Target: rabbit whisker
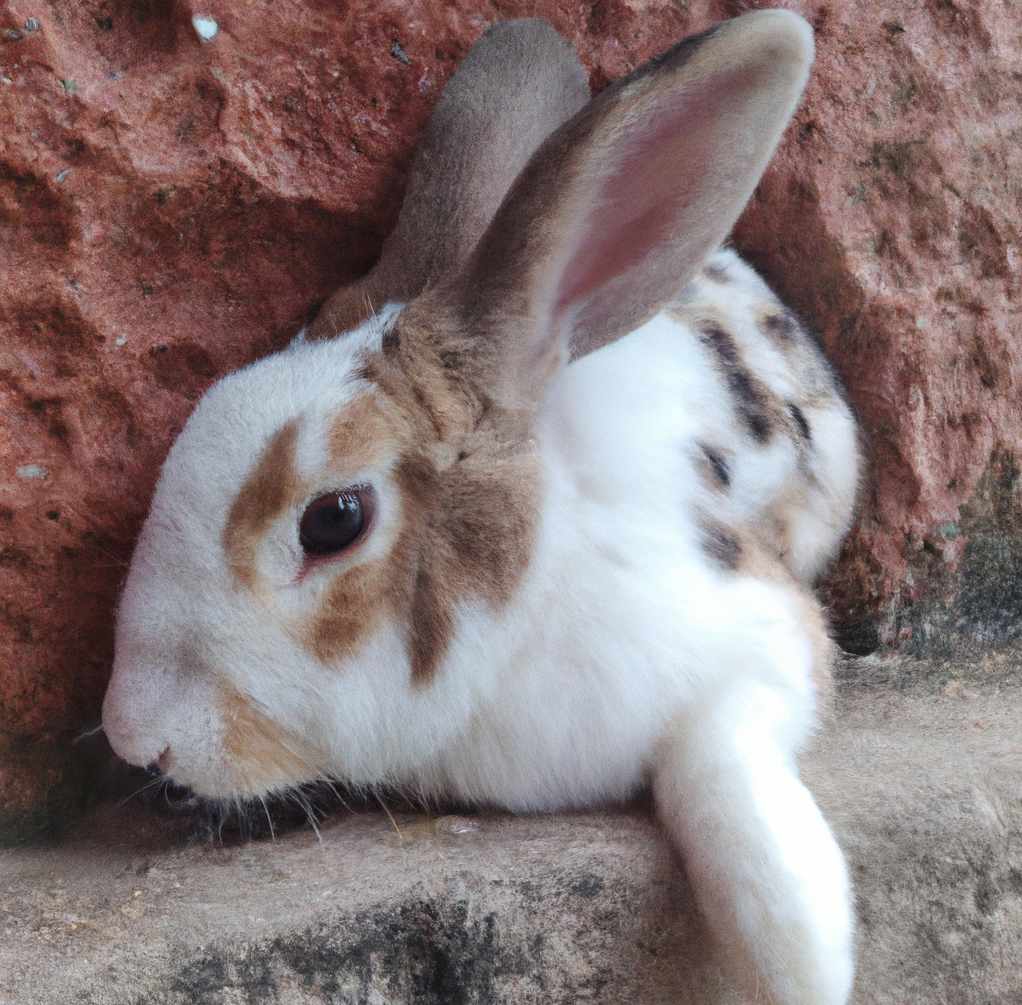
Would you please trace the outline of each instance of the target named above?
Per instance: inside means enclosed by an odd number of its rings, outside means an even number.
[[[320,843],[322,843],[322,836],[318,826],[313,807],[305,796],[301,793],[300,798],[300,803],[305,810],[307,818]]]
[[[275,832],[272,820],[265,797],[260,797],[260,799],[270,832],[271,841],[275,841]]]
[[[327,786],[337,801],[350,813],[354,812],[350,805],[340,793],[333,780],[327,777],[322,780],[322,784]]]
[[[90,729],[84,731],[74,738],[73,743],[77,744],[83,740],[104,732],[104,727],[102,723]]]
[[[150,789],[155,788],[169,781],[164,778],[156,778],[148,781],[139,788],[122,799],[115,805],[119,808],[125,805],[131,800]]]
[[[380,795],[379,792],[374,789],[373,794],[388,817],[400,841],[403,841],[403,835],[392,814]]]
[[[218,818],[216,831],[218,840],[221,845],[223,844],[223,838],[222,833],[226,818],[226,815],[223,802],[218,802],[216,805],[216,813]]]

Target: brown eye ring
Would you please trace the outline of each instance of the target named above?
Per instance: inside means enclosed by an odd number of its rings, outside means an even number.
[[[365,535],[371,523],[375,505],[375,494],[369,485],[360,485],[324,494],[308,504],[299,521],[299,541],[304,552],[309,558],[321,558],[340,554],[355,546]]]

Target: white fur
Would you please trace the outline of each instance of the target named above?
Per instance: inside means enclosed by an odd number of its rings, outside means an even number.
[[[402,497],[387,448],[364,469],[330,458],[327,424],[338,412],[377,389],[358,375],[399,315],[395,305],[333,342],[305,342],[221,380],[201,401],[167,460],[128,578],[118,619],[114,673],[103,710],[107,734],[117,753],[137,765],[158,760],[175,780],[211,796],[252,795],[322,776],[525,810],[546,810],[625,797],[651,781],[666,826],[684,854],[700,906],[731,961],[734,980],[782,1005],[842,1005],[851,982],[849,889],[843,861],[824,820],[794,772],[793,757],[815,722],[813,630],[806,620],[806,600],[778,563],[772,581],[716,565],[706,554],[704,518],[766,541],[782,526],[788,570],[806,583],[834,556],[850,518],[858,472],[855,424],[820,358],[807,348],[786,354],[761,331],[756,318],[779,306],[758,277],[731,252],[717,252],[712,263],[731,277],[725,286],[699,275],[668,312],[556,373],[532,427],[543,466],[538,533],[527,570],[510,603],[494,608],[478,598],[460,604],[450,647],[429,685],[413,687],[403,624],[387,619],[355,654],[327,666],[299,641],[297,629],[339,573],[390,553],[402,522]],[[239,586],[226,563],[222,539],[233,501],[275,434],[289,421],[298,424],[296,468],[311,490],[271,525],[258,550],[259,590]],[[379,499],[376,522],[364,545],[305,575],[297,528],[304,507],[319,494],[370,483]],[[813,432],[809,442],[781,432],[757,444],[697,323],[710,316],[737,341],[744,363],[779,402],[798,402]],[[224,690],[236,692],[281,730],[303,769],[253,781],[225,750]],[[808,67],[808,28],[788,13],[750,14],[745,34],[780,32]],[[725,494],[706,483],[706,447],[727,456],[732,483]],[[798,65],[786,87],[798,99]]]

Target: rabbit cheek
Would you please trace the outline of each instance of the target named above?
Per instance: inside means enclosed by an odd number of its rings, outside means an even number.
[[[449,646],[457,604],[480,599],[496,610],[511,600],[528,567],[537,531],[542,485],[538,456],[524,443],[517,452],[506,453],[481,445],[469,456],[440,472],[423,457],[406,458],[396,469],[407,516],[402,539],[395,550],[397,595],[403,598],[413,682],[422,685],[432,680]]]
[[[481,600],[497,609],[511,599],[528,566],[538,521],[538,502],[541,485],[537,458],[528,451],[510,457],[467,459],[440,471],[428,458],[418,455],[404,458],[396,465],[395,480],[401,495],[401,523],[390,558],[348,570],[333,583],[320,610],[303,635],[301,644],[327,666],[354,656],[388,618],[405,626],[405,643],[412,684],[423,687],[434,679],[450,647],[458,604]]]
[[[325,600],[314,618],[302,629],[299,639],[300,644],[320,662],[326,665],[335,665],[344,659],[355,657],[365,643],[384,621],[389,607],[388,578],[384,562],[375,562],[345,571],[327,590]]]
[[[309,780],[318,774],[301,752],[302,745],[298,738],[279,726],[257,709],[252,702],[237,692],[222,693],[219,701],[221,718],[224,728],[222,744],[224,763],[230,767],[230,792],[250,797],[255,797]]]

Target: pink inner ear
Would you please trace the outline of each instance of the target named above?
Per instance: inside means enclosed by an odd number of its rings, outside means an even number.
[[[705,218],[707,195],[711,200],[714,188],[729,189],[729,165],[721,159],[721,145],[731,139],[723,137],[729,93],[735,92],[734,74],[724,74],[685,88],[653,116],[641,116],[615,142],[611,165],[595,183],[591,206],[576,235],[575,245],[564,268],[554,301],[555,317],[667,244],[672,243],[687,225]],[[713,170],[723,177],[714,179]]]

